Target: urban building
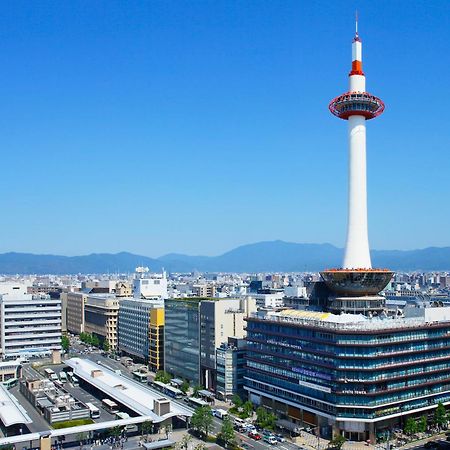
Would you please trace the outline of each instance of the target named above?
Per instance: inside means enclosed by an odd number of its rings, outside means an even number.
[[[82,334],[85,330],[85,305],[87,300],[88,294],[83,292],[67,292],[62,295],[66,298],[63,300],[66,304],[66,323],[67,331],[76,334]]]
[[[199,297],[210,298],[215,297],[216,291],[215,286],[212,284],[208,284],[204,283],[206,284],[194,284],[192,287],[192,292],[195,297]]]
[[[215,390],[216,386],[216,350],[222,343],[227,341],[228,337],[234,337],[241,338],[245,337],[245,323],[244,319],[251,313],[256,312],[256,303],[254,298],[250,297],[243,297],[234,299],[229,298],[209,300],[202,300],[200,303],[200,384],[207,389]]]
[[[254,299],[249,297],[236,299],[224,298],[211,299],[188,297],[169,299],[165,300],[165,331],[164,335],[165,353],[165,370],[177,377],[188,379],[209,389],[215,389],[216,371],[216,349],[231,336],[245,337],[244,318],[256,310],[256,304]]]
[[[164,323],[157,320],[152,323],[152,311],[160,309],[160,316],[164,317],[163,311],[164,303],[162,300],[139,299],[131,298],[125,298],[120,300],[120,306],[118,316],[118,347],[121,352],[137,358],[148,363],[152,359],[153,365],[164,359],[162,353],[152,354],[152,358],[150,358],[150,348],[156,351],[161,349],[160,340],[160,336],[163,332]]]
[[[52,424],[71,420],[86,419],[90,417],[90,411],[87,406],[70,395],[67,391],[62,388],[56,387],[54,383],[46,378],[41,380],[27,380],[20,382],[20,392],[34,407],[40,411],[48,423]]]
[[[84,331],[87,333],[92,334],[98,337],[101,343],[107,342],[108,348],[113,351],[117,350],[118,343],[117,334],[117,330],[119,306],[119,299],[113,294],[89,294],[84,307],[85,321]]]
[[[164,364],[165,370],[174,376],[186,379],[190,381],[194,384],[200,384],[199,362],[200,354],[200,316],[199,305],[202,299],[200,298],[174,298],[165,300],[164,353]]]
[[[403,425],[407,415],[418,416],[436,407],[439,402],[450,403],[450,308],[413,308],[405,311],[406,318],[384,318],[350,314],[335,315],[331,313],[291,310],[261,313],[247,319],[247,364],[246,387],[253,402],[273,409],[281,419],[286,419],[295,424],[317,427],[322,436],[330,437],[339,433],[352,440],[375,442],[376,436],[389,429]]]
[[[47,294],[39,294],[35,295],[27,293],[27,286],[22,284],[15,284],[1,283],[0,288],[0,337],[2,357],[8,359],[20,356],[37,356],[51,354],[53,350],[61,351],[61,300],[53,299]]]
[[[138,267],[133,281],[133,296],[136,298],[155,298],[155,297],[164,299],[168,298],[167,278],[165,271],[161,274],[149,273],[149,269],[145,267]]]
[[[227,401],[231,401],[233,396],[236,394],[242,399],[247,396],[244,387],[244,377],[246,373],[246,343],[245,339],[230,337],[227,342],[223,343],[216,351],[216,369],[217,373],[216,386],[216,396],[221,399]]]

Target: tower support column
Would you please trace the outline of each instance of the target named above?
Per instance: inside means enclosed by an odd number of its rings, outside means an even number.
[[[366,164],[366,130],[365,117],[361,115],[353,115],[348,118],[349,150],[349,197],[347,237],[343,267],[348,269],[372,268],[369,248],[367,218],[367,197]]]

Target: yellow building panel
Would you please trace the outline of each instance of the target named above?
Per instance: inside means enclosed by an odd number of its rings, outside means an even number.
[[[151,314],[150,319],[151,326],[163,326],[164,324],[164,308],[155,308],[151,310]]]

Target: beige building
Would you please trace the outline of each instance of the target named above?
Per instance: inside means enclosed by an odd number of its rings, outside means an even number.
[[[97,336],[101,341],[105,341],[108,343],[110,350],[116,350],[118,345],[118,325],[119,299],[113,294],[88,294],[84,309],[85,320],[84,327],[84,331]]]
[[[194,296],[197,297],[210,298],[215,296],[216,290],[214,285],[212,284],[196,284],[192,286],[192,291]]]
[[[131,297],[133,292],[133,291],[131,283],[124,281],[118,281],[115,286],[115,291],[116,297]]]
[[[67,298],[66,313],[67,331],[72,333],[79,334],[85,332],[85,305],[87,300],[88,294],[80,292],[69,292],[64,294]]]

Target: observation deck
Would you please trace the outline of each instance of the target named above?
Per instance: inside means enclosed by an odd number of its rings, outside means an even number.
[[[387,269],[329,269],[320,273],[324,281],[329,289],[339,296],[348,297],[353,297],[372,296],[376,295],[384,289],[392,278],[393,272]]]
[[[382,114],[385,108],[383,101],[377,97],[367,92],[347,92],[337,97],[330,102],[329,107],[330,112],[337,117],[346,120],[353,115],[357,115],[364,116],[366,120],[374,118]]]

